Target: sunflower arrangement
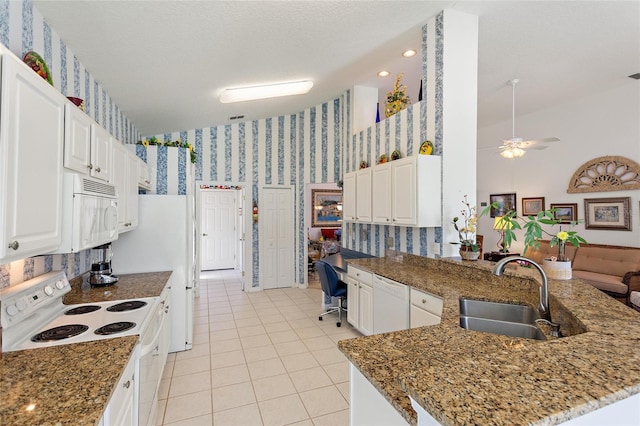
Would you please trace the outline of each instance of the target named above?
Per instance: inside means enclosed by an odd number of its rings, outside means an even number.
[[[386,101],[385,114],[387,118],[400,111],[407,108],[410,102],[410,97],[406,93],[407,88],[405,85],[401,85],[401,80],[404,74],[402,73],[396,77],[396,79],[393,90],[387,93]]]
[[[193,145],[187,142],[186,140],[183,142],[179,139],[172,141],[163,142],[159,140],[155,137],[146,138],[142,140],[137,142],[138,145],[142,145],[146,147],[151,146],[161,146],[172,147],[185,148],[189,149],[190,157],[190,161],[195,164],[197,160],[197,153],[194,149]]]

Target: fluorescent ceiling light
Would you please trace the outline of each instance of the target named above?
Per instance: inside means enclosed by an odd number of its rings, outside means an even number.
[[[220,96],[221,103],[228,103],[262,99],[308,93],[313,86],[313,82],[308,79],[303,81],[299,81],[244,87],[225,89]]]
[[[402,55],[405,57],[411,57],[415,56],[417,52],[415,50],[411,49],[404,51]]]
[[[390,73],[388,71],[384,70],[381,71],[377,73],[379,74],[376,74],[380,77],[384,77],[389,76]]]

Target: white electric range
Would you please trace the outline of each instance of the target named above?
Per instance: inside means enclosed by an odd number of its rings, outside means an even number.
[[[39,348],[140,334],[146,329],[159,298],[154,297],[131,300],[102,302],[74,305],[63,305],[63,296],[70,291],[71,287],[64,272],[51,272],[7,289],[0,293],[2,304],[1,320],[3,329],[3,352],[9,352],[19,350]]]

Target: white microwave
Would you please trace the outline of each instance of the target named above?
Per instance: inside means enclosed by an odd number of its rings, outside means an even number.
[[[97,179],[72,172],[65,171],[63,187],[63,206],[62,241],[60,248],[53,253],[74,253],[113,241],[118,238],[118,199],[115,186]]]

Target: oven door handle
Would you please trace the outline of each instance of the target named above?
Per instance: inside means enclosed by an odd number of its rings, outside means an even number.
[[[162,319],[158,328],[155,335],[150,344],[143,346],[141,350],[140,357],[141,358],[145,356],[157,348],[158,344],[159,336],[162,331],[166,317],[162,312],[162,307],[160,308]]]

